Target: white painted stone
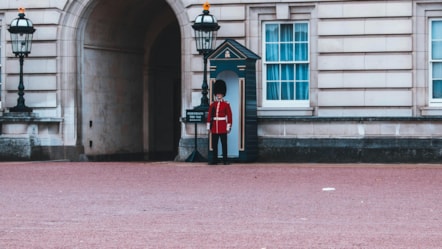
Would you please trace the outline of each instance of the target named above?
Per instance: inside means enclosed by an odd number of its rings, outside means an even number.
[[[318,105],[321,106],[342,106],[340,107],[347,106],[364,106],[364,91],[353,91],[337,90],[335,91],[320,91],[318,94]]]
[[[413,24],[411,19],[407,18],[408,19],[403,19],[381,20],[367,20],[365,23],[365,34],[411,34],[412,32],[412,24]]]
[[[348,52],[407,52],[411,51],[412,47],[412,41],[411,37],[347,37],[345,38],[322,38],[318,39],[318,52],[325,53]]]
[[[279,20],[285,20],[289,19],[290,15],[289,10],[289,5],[285,3],[278,3],[280,4],[276,4],[276,18]]]
[[[391,16],[389,17],[398,16],[412,16],[413,14],[413,3],[409,1],[401,1],[403,2],[397,1],[399,2],[387,2],[386,5],[386,16]]]
[[[340,18],[363,17],[382,17],[387,16],[391,17],[410,16],[412,15],[412,3],[408,2],[391,2],[383,1],[379,2],[357,1],[342,3],[341,2],[333,3],[326,3],[318,5],[318,16],[321,18]]]
[[[412,51],[413,47],[413,44],[412,37],[408,36],[404,37],[389,37],[385,39],[386,41],[386,51]]]
[[[329,72],[325,71],[327,72],[319,72],[318,75],[318,88],[343,88],[344,86],[344,74],[341,72]]]
[[[62,140],[59,136],[49,135],[40,135],[39,137],[40,145],[43,146],[59,146],[63,145],[63,141]]]
[[[318,58],[318,70],[354,70],[365,69],[365,63],[364,61],[365,59],[363,55],[319,55]]]
[[[200,5],[195,5],[191,7],[187,8],[187,10],[186,10],[188,18],[189,18],[188,21],[193,24],[193,23],[198,15],[202,14],[203,10],[202,4]],[[210,9],[210,12],[213,16],[212,10],[213,9]]]
[[[56,59],[52,58],[34,58],[28,57],[28,58],[24,60],[23,71],[25,74],[30,73],[55,73],[57,72],[56,63]],[[9,58],[6,62],[6,69],[7,69],[9,73],[13,73],[18,74],[20,69],[19,64],[19,60],[15,58]]]
[[[387,69],[391,70],[396,69],[412,69],[412,58],[411,54],[360,54],[351,54],[349,55],[320,55],[318,58],[318,69],[321,70],[378,70]]]
[[[398,87],[411,88],[413,85],[413,75],[412,71],[404,71],[406,72],[400,71],[396,72],[394,71],[390,71],[386,73],[386,87]]]
[[[57,56],[57,52],[56,43],[45,43],[33,42],[32,45],[31,52],[28,57],[28,58],[45,57]],[[12,49],[8,49],[7,52],[7,56],[9,57],[13,57],[14,55],[12,51]],[[27,58],[25,58],[25,63],[27,60]]]
[[[39,107],[34,109],[33,112],[34,113],[38,114],[38,117],[59,117],[60,115],[56,108],[49,108],[51,107],[45,108]],[[66,124],[66,118],[64,118],[63,123],[65,126]],[[66,114],[65,117],[68,117],[69,114]]]
[[[218,31],[218,37],[224,37],[229,38],[227,37],[233,38],[240,37],[244,37],[246,33],[245,32],[245,26],[244,22],[219,22],[219,24],[222,28],[221,27]]]
[[[361,20],[328,20],[324,21],[319,21],[318,24],[318,35],[324,35],[322,36],[329,35],[359,35],[364,34],[364,28],[365,22]]]
[[[26,18],[29,18],[35,24],[33,25],[46,24],[58,24],[61,14],[58,10],[54,9],[37,9],[39,10],[34,9],[30,9],[26,11]]]
[[[407,72],[397,71],[386,71],[382,72],[374,71],[359,71],[357,72],[320,72],[318,75],[318,87],[321,88],[382,88],[386,87],[391,88],[410,88],[412,85],[412,75],[411,71]]]
[[[308,137],[313,136],[315,129],[315,127],[310,123],[306,123],[301,122],[297,123],[289,123],[285,124],[286,135],[289,136],[295,136],[300,138],[304,137]]]
[[[324,3],[318,5],[318,17],[321,18],[341,18],[343,15],[343,5],[341,4],[335,4],[331,3],[331,4]]]
[[[25,90],[25,94],[24,96],[25,100],[25,104],[30,107],[56,107],[57,102],[56,93],[54,92],[30,92]],[[12,107],[17,105],[17,99],[18,97],[17,92],[8,92],[6,95],[6,107]]]
[[[345,51],[344,44],[344,39],[342,38],[319,38],[318,41],[318,52],[323,53],[329,53],[333,52],[337,53],[338,52],[340,53]]]
[[[48,8],[55,7],[61,9],[63,9],[63,5],[64,7],[68,1],[69,0],[47,0],[29,1],[23,0],[21,1],[0,1],[0,9],[17,9],[24,6],[29,9],[34,8]]]
[[[412,69],[412,55],[410,54],[383,54],[379,55],[369,54],[365,56],[365,66],[363,69],[369,70],[396,69]]]
[[[352,137],[356,136],[357,133],[358,135],[357,126],[353,125],[349,125],[348,123],[336,122],[330,123],[332,122],[329,123],[323,123],[315,124],[313,130],[313,134],[311,134],[315,137],[328,137],[333,138],[337,136],[342,137]]]
[[[382,107],[395,106],[412,106],[412,96],[411,91],[407,90],[354,90],[350,91],[342,90],[337,90],[335,91],[322,91],[318,93],[319,106],[378,106]]]
[[[412,106],[412,92],[409,90],[373,90],[369,91],[364,91],[364,99],[365,97],[364,104],[366,106],[379,106],[383,107],[394,106]]]
[[[385,16],[386,14],[386,4],[383,2],[373,2],[365,3],[361,1],[357,1],[359,2],[347,4],[343,4],[343,16],[341,17],[376,17]]]
[[[278,116],[287,116],[291,117],[296,116],[312,116],[313,114],[313,108],[309,107],[305,108],[282,108],[284,107],[278,108],[271,108],[265,107],[267,108],[258,108],[257,112],[259,116],[263,117],[268,116],[273,116],[271,117]]]
[[[193,91],[192,94],[192,99],[191,106],[192,104],[191,108],[195,107],[200,105],[201,103],[202,94],[201,91]]]
[[[198,73],[196,74],[192,74],[192,78],[190,82],[189,81],[189,85],[191,85],[191,89],[201,89],[203,80],[203,73]],[[208,75],[207,77],[209,77]],[[209,82],[209,79],[208,80]]]
[[[23,79],[26,90],[55,90],[57,89],[56,82],[56,76],[54,75],[25,75]],[[5,89],[8,90],[17,90],[17,89],[19,82],[19,76],[17,75],[7,75],[6,80],[7,84],[5,84]]]
[[[383,121],[345,121],[341,122],[337,121],[332,123],[327,122],[321,123],[300,122],[298,123],[281,123],[273,124],[273,127],[269,124],[265,126],[273,128],[265,131],[269,136],[276,136],[290,138],[348,138],[371,137],[377,137],[381,136],[388,137],[430,138],[429,137],[442,136],[442,125],[439,123],[402,123]],[[363,113],[365,109],[363,110],[359,110],[359,112]]]
[[[42,40],[56,40],[57,38],[57,27],[55,26],[38,26],[40,27],[36,27],[36,30],[33,36],[33,40],[35,41]]]
[[[262,137],[271,136],[281,136],[285,135],[284,130],[285,129],[283,124],[279,122],[277,123],[273,122],[271,123],[264,123],[259,125],[258,128],[258,136],[264,136]]]
[[[320,107],[317,112],[319,117],[409,117],[413,114],[411,109],[397,108],[385,108],[357,107],[345,108],[341,107],[331,108],[324,108]],[[375,133],[378,134],[380,133]]]
[[[20,123],[4,123],[6,124],[2,124],[1,128],[2,130],[2,134],[27,134],[28,128],[28,124]]]
[[[259,24],[260,22],[256,20],[249,20],[250,24],[247,28],[247,37],[251,37],[249,38],[259,40],[261,36],[260,35],[260,26]]]
[[[38,124],[38,134],[41,135],[54,135],[59,134],[59,127],[58,123],[40,123],[42,124]]]
[[[426,116],[442,116],[442,108],[426,107],[422,108],[421,109],[421,115]]]
[[[245,15],[245,10],[244,6],[237,5],[239,6],[224,6],[221,8],[220,9],[220,15],[218,19],[221,20],[225,21],[228,20],[243,20],[246,18]]]
[[[318,35],[367,35],[408,34],[412,34],[412,21],[409,19],[378,19],[356,20],[350,19],[352,20],[326,20],[318,22]]]

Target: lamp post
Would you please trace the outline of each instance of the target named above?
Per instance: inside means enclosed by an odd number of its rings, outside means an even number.
[[[8,30],[10,32],[12,45],[12,50],[16,57],[19,57],[20,65],[20,73],[19,80],[17,105],[14,107],[10,108],[10,112],[32,112],[32,108],[26,106],[24,96],[23,98],[24,93],[23,74],[23,67],[24,57],[28,55],[31,51],[32,40],[33,34],[35,30],[32,23],[29,19],[25,18],[24,8],[20,8],[19,11],[18,18],[13,19]]]
[[[200,106],[196,107],[194,109],[207,111],[209,106],[209,100],[207,96],[208,92],[207,75],[207,60],[209,55],[213,51],[216,39],[216,31],[220,28],[215,17],[209,13],[210,4],[206,1],[203,7],[203,13],[197,16],[193,25],[192,26],[195,32],[196,48],[199,53],[203,55],[204,65],[204,70],[202,88],[202,95],[201,102]]]
[[[197,151],[197,122],[205,122],[205,114],[208,110],[209,106],[209,100],[207,96],[208,92],[207,75],[207,63],[208,57],[213,50],[216,38],[216,31],[220,28],[215,17],[209,13],[210,4],[206,1],[203,7],[203,13],[197,16],[192,27],[195,32],[196,48],[199,53],[203,55],[204,65],[203,79],[202,88],[202,96],[200,105],[194,108],[192,112],[194,115],[194,117],[198,116],[200,120],[194,122],[195,135],[194,140],[194,149],[190,156],[186,160],[186,162],[197,162],[208,161]],[[193,118],[186,117],[186,119],[190,120]]]

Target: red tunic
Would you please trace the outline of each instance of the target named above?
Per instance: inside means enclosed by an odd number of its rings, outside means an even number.
[[[214,134],[221,134],[228,133],[232,125],[232,112],[230,106],[230,104],[222,99],[223,100],[213,102],[210,106],[208,111],[207,126],[210,127],[210,131]]]

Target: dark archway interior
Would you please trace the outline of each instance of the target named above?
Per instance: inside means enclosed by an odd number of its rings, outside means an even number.
[[[179,25],[174,13],[165,0],[100,0],[92,9],[85,26],[82,50],[82,76],[83,88],[81,92],[82,113],[81,124],[82,139],[86,156],[97,159],[172,160],[177,155],[178,143],[180,136],[180,125],[179,121],[181,101],[181,37]]]
[[[181,114],[181,78],[180,74],[181,70],[180,66],[181,53],[180,40],[179,26],[172,24],[162,30],[152,47],[152,51],[149,65],[151,69],[150,81],[154,84],[149,84],[150,104],[149,102],[150,123],[149,128],[150,159],[155,160],[165,160],[172,159],[178,154],[178,144],[181,136],[179,118]],[[174,146],[173,148],[167,147],[171,142]]]

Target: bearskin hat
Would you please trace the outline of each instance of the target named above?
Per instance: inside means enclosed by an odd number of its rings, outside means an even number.
[[[213,93],[214,95],[219,94],[223,94],[225,97],[226,93],[227,89],[226,90],[226,85],[225,81],[221,80],[216,80],[216,81],[213,86]]]

